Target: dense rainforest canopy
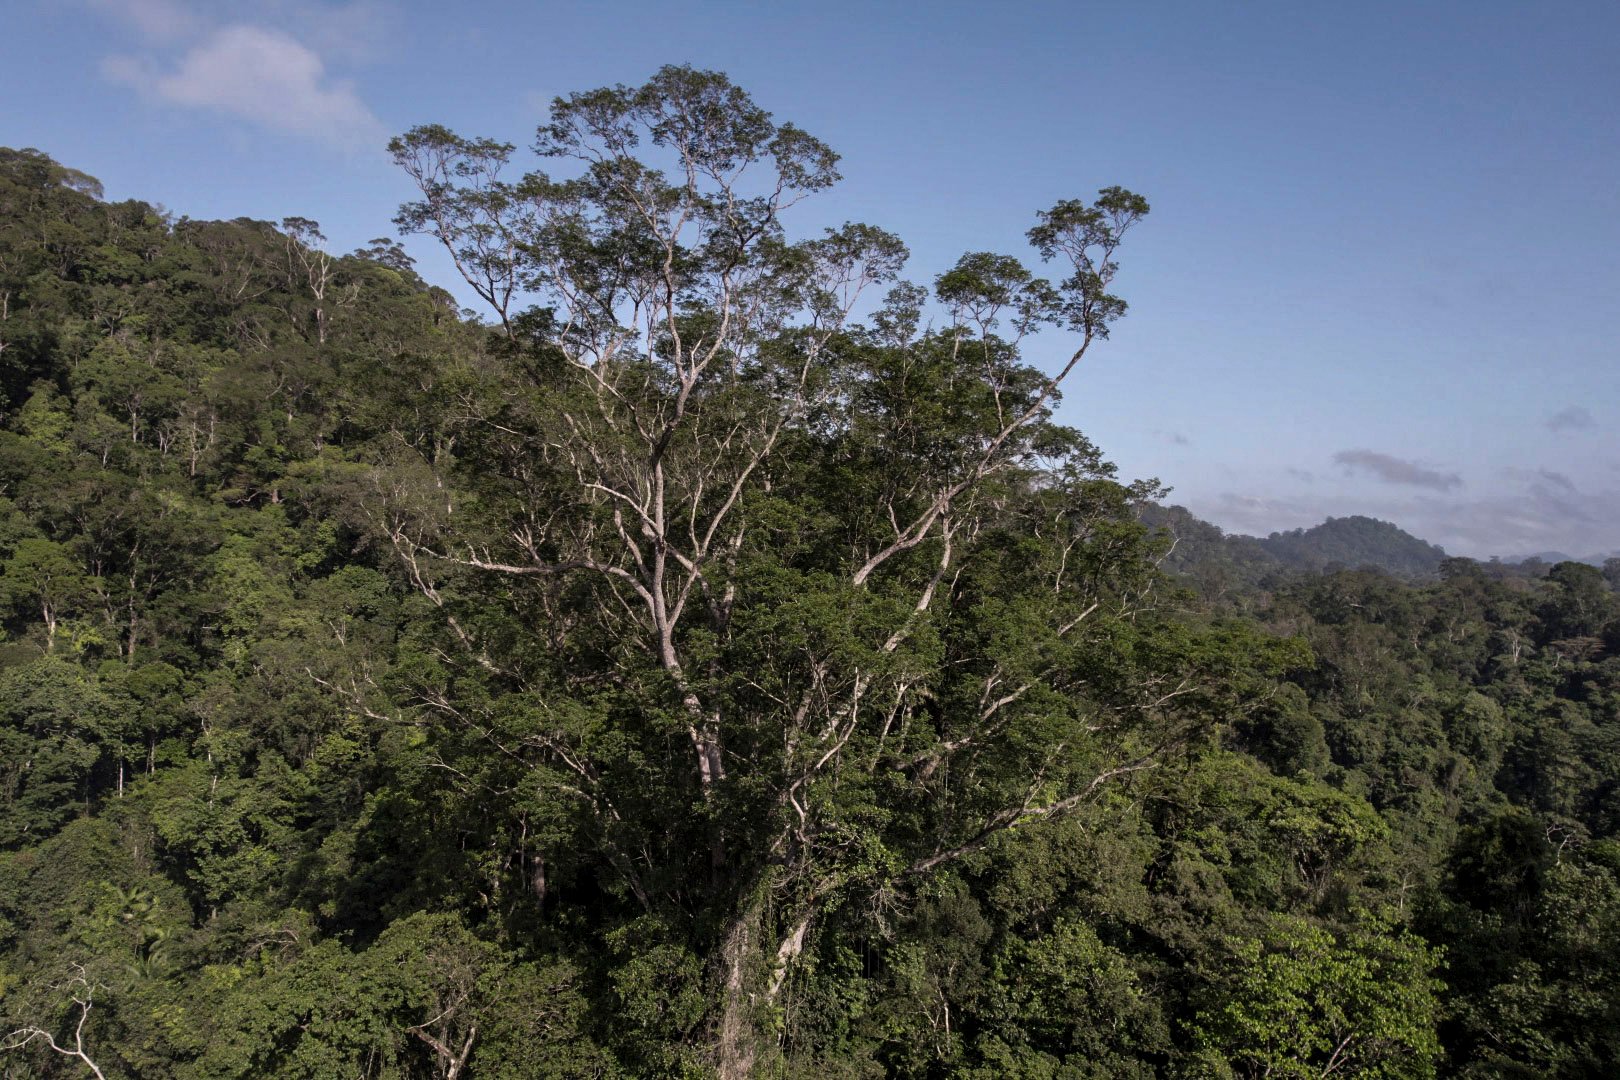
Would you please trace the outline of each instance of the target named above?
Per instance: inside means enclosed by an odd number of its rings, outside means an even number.
[[[1245,548],[1177,543],[1198,525],[1155,508],[1155,483],[1122,484],[1096,447],[1052,416],[1063,383],[1124,313],[1116,257],[1148,203],[1118,187],[1035,214],[1029,238],[1051,281],[1004,254],[970,253],[926,288],[901,280],[901,240],[867,225],[794,236],[791,207],[837,181],[835,154],[715,74],[670,67],[645,84],[559,98],[532,147],[556,172],[513,175],[514,146],[422,126],[389,148],[422,191],[397,224],[441,240],[488,311],[482,320],[421,279],[393,240],[335,256],[312,220],[201,222],[103,198],[95,181],[32,149],[0,151],[0,1076],[201,1078],[775,1076],[1039,1077],[1602,1076],[1620,1064],[1620,575],[1569,562],[1519,576],[1411,549],[1429,583],[1308,563],[1297,538],[1272,538],[1301,573],[1268,579]],[[1348,562],[1388,535],[1354,523],[1335,532]],[[1037,331],[1061,359],[1040,371],[1020,351]]]

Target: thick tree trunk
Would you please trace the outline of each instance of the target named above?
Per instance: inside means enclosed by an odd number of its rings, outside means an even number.
[[[763,1060],[777,1055],[778,1046],[766,1022],[778,1007],[779,996],[805,944],[817,905],[808,904],[784,927],[776,927],[768,901],[775,880],[770,875],[745,898],[722,943],[720,959],[721,1009],[716,1034],[715,1061],[720,1080],[738,1080],[755,1075]]]
[[[721,1013],[717,1032],[716,1067],[720,1080],[743,1080],[753,1075],[760,1048],[756,1004],[749,990],[751,968],[755,968],[759,924],[762,920],[762,904],[751,901],[730,928],[722,945],[720,961],[723,979]]]

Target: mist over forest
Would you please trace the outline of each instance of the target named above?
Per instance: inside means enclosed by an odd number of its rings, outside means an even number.
[[[906,278],[906,239],[866,223],[801,231],[794,214],[841,179],[834,147],[769,113],[722,73],[666,66],[645,82],[560,96],[524,146],[423,124],[388,144],[414,194],[368,246],[340,254],[310,218],[205,220],[104,194],[99,181],[43,148],[0,151],[0,1076],[129,1078],[938,1077],[1602,1077],[1620,1070],[1620,558],[1471,561],[1365,515],[1259,538],[1226,533],[1174,504],[1158,480],[1127,480],[1058,403],[1128,326],[1133,243],[1156,226],[1151,197],[1099,178],[1029,217],[1025,251],[970,251],[929,281]],[[408,235],[439,243],[459,278],[427,281],[400,243]]]

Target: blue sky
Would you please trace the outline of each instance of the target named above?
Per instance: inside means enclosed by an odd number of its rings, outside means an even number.
[[[427,121],[524,145],[553,95],[645,77],[667,62],[725,70],[772,112],[819,135],[842,154],[843,184],[799,214],[803,229],[860,219],[900,232],[914,252],[908,276],[926,283],[968,249],[1022,254],[1034,210],[1117,183],[1147,195],[1155,209],[1123,252],[1119,285],[1133,312],[1072,382],[1061,415],[1099,443],[1127,477],[1156,476],[1176,489],[1172,498],[1227,529],[1264,533],[1358,512],[1382,517],[1463,555],[1620,551],[1620,117],[1620,4],[1608,3],[803,3],[421,3],[404,0],[18,0],[0,49],[0,80],[12,105],[0,125],[0,144],[36,147],[103,180],[110,198],[142,197],[194,217],[316,218],[339,251],[392,232],[391,215],[412,192],[381,150],[388,136]],[[445,262],[417,238],[407,245],[430,280],[452,285]],[[1057,357],[1057,339],[1035,345],[1036,359]]]

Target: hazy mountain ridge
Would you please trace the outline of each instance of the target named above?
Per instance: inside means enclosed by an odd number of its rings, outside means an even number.
[[[1541,551],[1513,560],[1505,560],[1516,565],[1523,565],[1535,563],[1553,565],[1562,562],[1576,562],[1601,567],[1609,560],[1620,558],[1620,549],[1602,553],[1596,553],[1583,556],[1574,556],[1558,551]]]
[[[1453,557],[1440,546],[1416,537],[1390,522],[1362,515],[1330,517],[1317,526],[1273,533],[1265,537],[1228,533],[1180,506],[1149,505],[1140,513],[1143,523],[1167,530],[1173,539],[1172,549],[1161,565],[1171,573],[1196,581],[1207,594],[1216,595],[1238,589],[1265,589],[1307,576],[1342,570],[1375,570],[1415,584],[1437,580],[1443,563]],[[1617,557],[1614,553],[1577,557],[1550,550],[1514,559],[1494,558],[1481,561],[1513,576],[1541,577],[1548,567],[1571,561],[1600,568]]]
[[[1168,530],[1175,543],[1163,566],[1172,573],[1205,579],[1222,589],[1240,585],[1256,586],[1337,568],[1350,569],[1373,568],[1407,580],[1434,579],[1448,554],[1440,547],[1422,540],[1392,524],[1365,516],[1332,517],[1312,528],[1278,532],[1262,538],[1239,534],[1229,534],[1178,506],[1155,506],[1145,509],[1141,519],[1147,524]]]

